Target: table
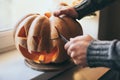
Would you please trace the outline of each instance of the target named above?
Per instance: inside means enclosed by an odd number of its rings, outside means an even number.
[[[25,80],[36,79],[36,77],[37,77],[44,74],[46,72],[34,70],[29,67],[25,65],[24,60],[24,58],[16,49],[14,50],[3,53],[0,54],[0,80]],[[90,67],[84,68],[79,67],[81,66],[77,66],[75,67],[70,69],[61,74],[58,75],[54,78],[51,80],[97,80],[99,78],[110,69],[101,67],[97,68],[88,68]]]

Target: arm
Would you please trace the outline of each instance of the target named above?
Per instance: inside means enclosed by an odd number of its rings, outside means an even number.
[[[64,46],[67,51],[67,54],[71,57],[75,64],[78,64],[82,66],[97,67],[106,67],[118,70],[119,69],[120,71],[120,41],[116,40],[110,41],[105,41],[95,40],[89,35],[85,35],[83,36],[78,36],[74,38],[70,39],[71,40],[64,45],[66,46]]]
[[[115,40],[113,41],[95,41],[91,42],[91,43],[88,48],[87,51],[87,60],[88,66],[93,67],[101,67],[99,66],[104,67],[106,67],[114,69],[120,70],[120,41]]]
[[[61,15],[66,15],[72,18],[76,19],[80,19],[89,14],[93,12],[101,9],[113,2],[118,1],[116,0],[83,0],[81,3],[73,7],[68,6],[64,6],[62,5],[60,9],[55,11],[54,12],[54,16],[58,16],[57,17]]]
[[[77,5],[74,7],[78,14],[78,19],[80,19],[89,14],[95,11],[100,10],[108,5],[113,2],[117,0],[83,0],[83,2],[78,5]]]

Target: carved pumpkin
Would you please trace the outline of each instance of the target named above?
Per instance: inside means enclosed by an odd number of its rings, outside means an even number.
[[[77,21],[65,16],[57,17],[51,16],[51,14],[47,13],[43,14],[45,15],[35,14],[30,14],[22,18],[18,23],[15,28],[14,34],[14,38],[16,47],[22,54],[27,60],[30,60],[36,63],[48,64],[49,63],[60,63],[69,59],[68,55],[67,55],[65,50],[64,49],[64,44],[65,44],[58,36],[58,32],[57,34],[56,28],[58,29],[60,33],[68,39],[76,36],[81,35],[83,34],[81,26]]]

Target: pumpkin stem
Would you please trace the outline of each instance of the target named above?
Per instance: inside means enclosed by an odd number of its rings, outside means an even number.
[[[49,18],[51,17],[51,12],[45,12],[47,13],[43,14]]]

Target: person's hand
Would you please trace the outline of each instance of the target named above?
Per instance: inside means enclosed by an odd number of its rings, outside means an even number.
[[[53,15],[57,17],[62,16],[60,15],[65,15],[70,17],[74,19],[77,19],[78,18],[78,14],[74,8],[69,6],[66,4],[66,5],[62,3],[60,4],[60,8],[57,10],[53,12]]]
[[[87,50],[88,47],[90,43],[93,39],[90,35],[87,35],[83,36],[78,36],[74,38],[71,38],[69,42],[66,43],[64,47],[67,51],[67,54],[71,57],[74,62],[74,63],[78,65],[78,64],[82,66],[87,66],[86,58]]]

